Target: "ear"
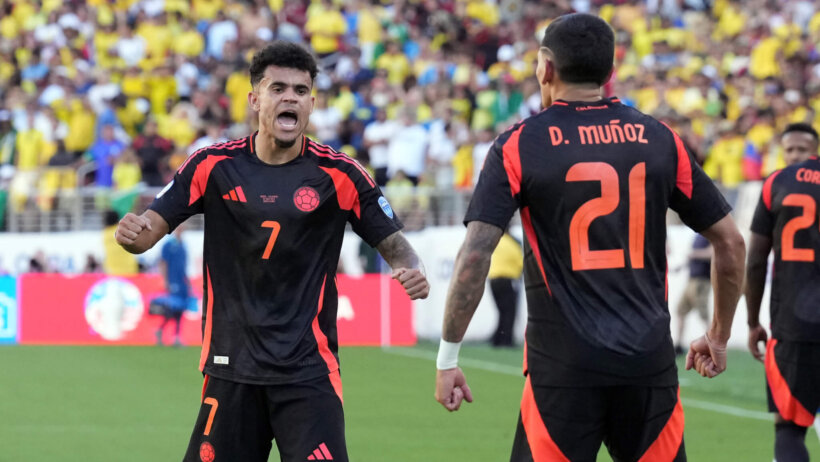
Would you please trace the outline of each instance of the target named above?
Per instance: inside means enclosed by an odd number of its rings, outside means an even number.
[[[541,79],[541,84],[545,85],[552,82],[555,75],[555,68],[554,64],[550,58],[544,57],[544,71],[543,75]]]
[[[248,95],[248,102],[253,111],[257,112],[260,110],[259,103],[258,95],[256,93],[254,89],[253,91],[249,92]]]
[[[310,109],[309,113],[313,114],[312,113],[314,109],[315,103],[315,96],[311,96],[310,103]]]

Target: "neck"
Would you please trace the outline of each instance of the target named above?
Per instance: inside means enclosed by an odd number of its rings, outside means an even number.
[[[303,135],[299,137],[293,145],[288,147],[283,147],[277,144],[273,136],[259,131],[256,136],[255,141],[255,151],[258,158],[265,163],[274,165],[278,165],[286,163],[294,159],[300,155],[303,143]]]
[[[603,97],[603,92],[601,87],[594,84],[567,84],[563,83],[555,86],[552,95],[552,100],[578,101],[589,102],[600,101]]]

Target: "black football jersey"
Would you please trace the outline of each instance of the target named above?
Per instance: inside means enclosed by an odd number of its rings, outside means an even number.
[[[477,220],[504,228],[518,208],[525,233],[525,279],[528,301],[525,364],[535,384],[566,386],[634,383],[674,385],[677,381],[667,301],[666,218],[668,207],[676,210],[687,225],[699,232],[723,218],[731,209],[672,129],[613,98],[589,103],[556,101],[551,107],[513,126],[494,141],[486,160],[464,222]]]
[[[820,204],[820,161],[816,157],[796,165],[790,166],[769,176],[764,184],[751,226],[751,231],[771,238],[774,254],[770,308],[772,337],[776,339],[820,343],[820,216],[818,212]]]
[[[316,377],[338,369],[336,318],[337,312],[337,291],[335,277],[346,223],[372,247],[403,226],[369,174],[352,158],[303,137],[301,155],[283,165],[269,165],[259,160],[255,153],[255,134],[245,138],[204,148],[189,157],[150,207],[164,218],[172,230],[192,214],[203,213],[205,219],[203,276],[203,343],[199,369],[210,375],[239,382],[259,384],[293,383]]]

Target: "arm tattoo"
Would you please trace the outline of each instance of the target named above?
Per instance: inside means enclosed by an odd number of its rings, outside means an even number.
[[[376,248],[381,255],[392,268],[418,268],[424,271],[422,263],[413,248],[401,232],[397,231],[381,241]]]
[[[489,268],[491,256],[503,233],[502,229],[486,223],[475,221],[468,224],[467,235],[456,259],[453,275],[447,296],[442,335],[445,340],[453,342],[461,341],[472,317],[482,297]]]

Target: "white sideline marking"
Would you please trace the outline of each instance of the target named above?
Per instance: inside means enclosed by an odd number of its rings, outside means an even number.
[[[687,398],[683,399],[684,405],[700,409],[739,417],[765,421],[773,421],[773,416],[769,413],[749,410],[741,408],[694,399]],[[492,362],[467,358],[460,358],[459,363],[464,366],[472,368],[514,376],[523,377],[521,368],[509,366]],[[428,360],[436,361],[436,354],[432,352],[413,349],[397,348],[383,348],[384,352],[395,355]],[[679,379],[680,385],[684,387],[690,386],[691,382],[686,379]]]

